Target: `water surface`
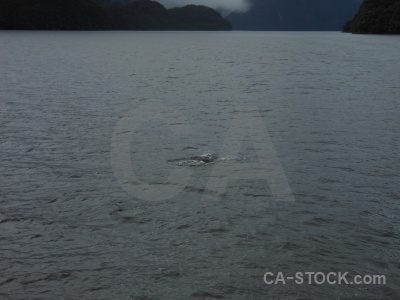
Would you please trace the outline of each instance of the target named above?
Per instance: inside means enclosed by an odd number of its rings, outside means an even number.
[[[399,160],[400,38],[389,36],[364,36],[335,33],[245,32],[216,33],[160,32],[0,32],[0,266],[0,295],[2,299],[301,299],[397,299],[399,295]],[[256,115],[262,118],[296,201],[292,202],[275,201],[267,181],[262,179],[229,180],[228,188],[213,201],[203,198],[214,168],[258,161],[253,134],[237,137],[242,146],[235,154],[221,153],[222,145],[241,107],[257,107]],[[130,150],[132,170],[139,180],[154,186],[168,185],[172,170],[192,172],[176,196],[160,201],[147,201],[125,191],[115,176],[112,164],[113,137],[124,132],[117,132],[118,124],[130,111],[140,119],[141,108],[155,106],[154,116],[162,117],[167,110],[176,112],[185,118],[183,124],[192,130],[184,136],[174,131],[177,121],[169,118],[154,119],[146,111],[141,124],[127,131],[132,138]],[[347,272],[363,275],[385,274],[388,283],[382,286],[330,285],[265,285],[263,275],[268,271],[293,276],[296,271]],[[187,162],[207,153],[214,155],[216,160],[192,166]]]

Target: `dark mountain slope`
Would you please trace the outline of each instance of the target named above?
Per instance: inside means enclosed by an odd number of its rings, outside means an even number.
[[[205,31],[212,30],[231,30],[232,28],[230,22],[222,18],[220,14],[214,10],[205,6],[201,6],[190,5],[180,8],[176,8],[168,10],[171,19],[173,20],[172,25],[172,29],[195,30],[201,30]]]
[[[110,15],[116,29],[121,30],[163,30],[171,28],[167,9],[156,1],[139,0],[135,2],[124,5],[113,5],[106,8]]]
[[[400,0],[365,0],[357,13],[352,20],[346,23],[343,29],[346,32],[358,33],[395,34],[400,34]]]
[[[4,0],[0,0],[0,29],[25,29],[48,30],[100,30],[109,28],[112,26],[108,17],[104,10],[91,0]]]
[[[0,0],[0,29],[50,30],[231,30],[231,25],[214,10],[207,7],[190,5],[185,7],[168,10],[158,2],[147,0],[140,0],[126,4],[117,4],[113,3],[100,5],[98,1],[86,0]]]
[[[217,12],[209,7],[203,6],[190,5],[183,7],[171,9],[168,10],[158,2],[146,0],[140,0],[126,5],[114,5],[106,7],[109,12],[116,29],[127,30],[125,29],[136,30],[232,30],[231,24],[226,20]]]

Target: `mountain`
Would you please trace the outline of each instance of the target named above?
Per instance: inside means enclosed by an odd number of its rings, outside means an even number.
[[[184,7],[169,9],[168,10],[158,2],[146,0],[140,0],[123,5],[108,5],[104,6],[109,13],[116,29],[123,30],[211,30],[232,30],[232,25],[217,12],[209,7],[203,6],[189,5]]]
[[[230,14],[227,18],[232,24],[234,30],[246,30],[307,31],[328,31],[326,30],[339,31],[342,29],[344,23],[354,15],[360,6],[362,0],[252,0],[252,8],[246,13],[236,13]]]
[[[158,2],[146,0],[110,2],[103,0],[62,0],[0,0],[0,29],[54,30],[232,30],[231,24],[213,9],[203,6],[190,5],[185,7],[168,10]]]
[[[114,29],[119,30],[161,30],[170,28],[170,22],[167,9],[157,2],[153,1],[140,0],[128,4],[104,6],[107,11],[108,11],[114,25]]]
[[[359,10],[352,20],[346,23],[343,29],[344,32],[361,33],[391,34],[400,34],[400,0],[364,0]]]
[[[103,9],[91,0],[0,0],[0,29],[23,29],[46,30],[96,30],[109,29],[112,25],[108,16]]]
[[[168,11],[171,19],[173,20],[172,25],[172,29],[193,30],[200,30],[204,31],[215,30],[232,30],[232,26],[230,22],[222,18],[220,14],[216,11],[210,8],[205,6],[188,5],[183,7],[170,9]]]

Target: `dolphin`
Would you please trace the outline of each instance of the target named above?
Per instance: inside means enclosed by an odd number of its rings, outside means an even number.
[[[197,156],[195,156],[191,157],[191,160],[195,160],[204,162],[205,163],[209,163],[215,160],[216,157],[214,156],[210,153],[204,153],[204,154]]]

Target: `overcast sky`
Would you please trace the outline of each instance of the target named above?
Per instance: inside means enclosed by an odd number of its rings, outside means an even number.
[[[188,4],[205,5],[224,12],[225,13],[229,13],[234,11],[237,12],[244,12],[249,9],[250,5],[249,6],[250,0],[156,0],[160,3],[167,7],[167,8],[183,6]]]

